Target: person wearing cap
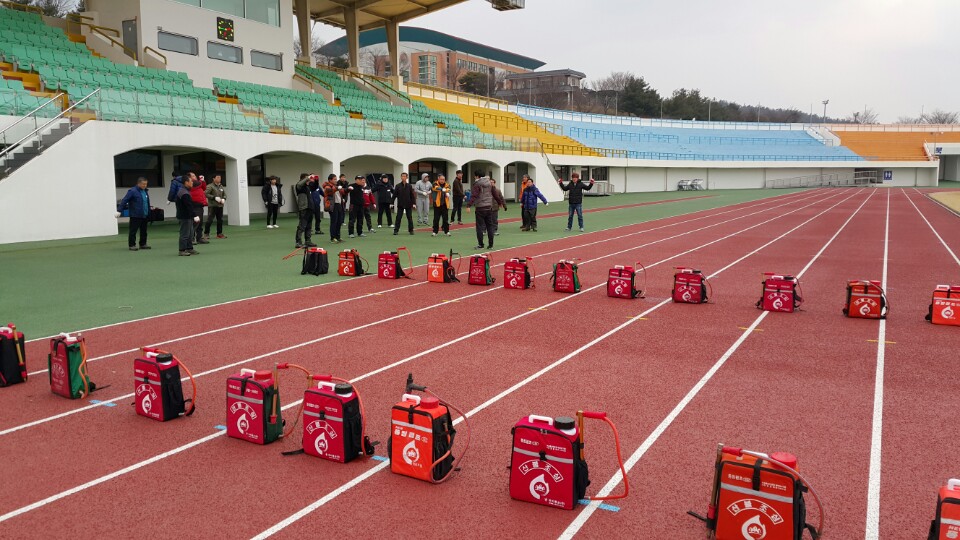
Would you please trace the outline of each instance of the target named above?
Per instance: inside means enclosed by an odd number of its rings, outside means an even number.
[[[385,172],[380,178],[380,182],[372,186],[376,198],[378,210],[378,228],[382,228],[383,217],[386,213],[388,228],[392,228],[393,224],[392,210],[391,208],[393,197],[393,187],[390,183],[390,178]]]
[[[364,207],[364,192],[366,188],[365,176],[360,175],[355,176],[355,182],[346,188],[349,205],[349,211],[348,234],[349,238],[355,238],[354,229],[356,224],[356,232],[359,237],[366,237],[363,231]]]
[[[471,192],[471,198],[467,203],[468,207],[475,206],[476,232],[478,244],[474,249],[483,249],[483,236],[486,234],[488,241],[487,249],[492,249],[493,247],[495,233],[493,217],[493,208],[495,203],[498,208],[507,209],[505,202],[494,189],[489,178],[483,175],[482,171],[476,171],[474,183]]]
[[[149,219],[150,205],[148,190],[148,180],[144,177],[138,177],[137,185],[129,189],[117,207],[116,217],[119,218],[124,209],[129,209],[128,250],[135,251],[142,249],[152,249],[147,243],[147,227]],[[140,235],[138,248],[136,243],[138,230]]]
[[[402,216],[406,213],[409,234],[413,236],[414,230],[412,216],[412,210],[416,197],[415,191],[412,185],[408,181],[408,174],[404,172],[400,175],[401,181],[394,189],[393,200],[397,205],[397,215],[394,224],[394,235],[398,235],[401,224]]]
[[[198,179],[194,179],[190,192],[191,199],[193,203],[194,214],[199,217],[199,221],[195,221],[195,228],[194,232],[195,236],[194,244],[206,244],[210,241],[203,236],[203,226],[202,221],[204,217],[204,210],[207,206],[206,189],[207,185],[202,174]]]
[[[592,189],[595,182],[592,177],[588,185],[581,182],[579,173],[573,172],[569,183],[565,184],[562,179],[558,179],[558,183],[563,190],[570,192],[568,203],[568,222],[565,230],[569,232],[572,228],[574,212],[577,214],[580,232],[584,231],[583,213],[582,210],[583,192]]]
[[[212,184],[208,185],[205,191],[208,207],[207,218],[204,227],[203,239],[208,240],[213,220],[216,219],[217,225],[217,239],[223,239],[227,238],[223,233],[223,213],[225,201],[225,189],[222,184],[222,180],[220,174],[215,174]]]
[[[523,224],[520,230],[537,232],[537,219],[538,199],[548,206],[549,204],[545,197],[535,185],[533,180],[527,175],[523,175],[523,182],[524,188],[521,195],[521,211]]]
[[[462,224],[462,208],[465,196],[465,193],[463,185],[463,170],[457,170],[455,179],[451,182],[452,192],[452,203],[453,201],[452,211],[450,217],[450,221],[458,224]]]
[[[415,184],[416,198],[416,204],[418,215],[418,223],[424,224],[428,224],[428,218],[430,205],[429,201],[432,189],[432,184],[428,173],[423,173],[419,181]]]
[[[448,213],[449,204],[451,189],[446,182],[445,176],[441,174],[437,178],[437,183],[433,185],[432,189],[431,204],[433,208],[433,229],[432,236],[436,236],[439,232],[441,220],[443,233],[447,236],[450,236],[449,228]]]

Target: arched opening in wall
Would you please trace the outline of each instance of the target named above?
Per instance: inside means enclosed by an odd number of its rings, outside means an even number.
[[[408,165],[407,170],[412,180],[419,180],[422,174],[429,174],[431,181],[435,181],[438,175],[442,174],[449,180],[455,176],[455,172],[460,169],[459,165],[442,158],[437,158],[427,157],[414,161]]]
[[[246,162],[248,192],[251,214],[266,214],[267,178],[274,176],[279,178],[278,183],[282,186],[284,204],[279,208],[280,213],[296,212],[296,196],[294,188],[302,173],[319,175],[323,179],[334,170],[330,160],[318,155],[291,151],[274,151],[249,158]]]
[[[476,173],[480,172],[482,176],[488,176],[497,181],[498,187],[502,187],[502,168],[498,165],[492,162],[483,160],[477,160],[466,163],[463,167],[464,175],[472,186],[473,180]]]
[[[378,177],[385,173],[397,179],[403,170],[403,164],[393,159],[384,156],[368,155],[361,155],[352,157],[340,163],[340,167],[336,174],[345,174],[348,180],[352,182],[355,176],[360,175],[367,177],[371,175]]]
[[[211,182],[214,176],[219,174],[225,186],[232,183],[226,174],[227,168],[235,162],[233,158],[205,148],[166,146],[153,146],[133,149],[114,155],[114,167],[116,196],[118,201],[142,177],[148,179],[148,188],[153,188],[151,195],[151,206],[159,206],[165,200],[171,179],[192,171],[198,176],[204,176],[207,182]]]
[[[536,168],[532,163],[519,161],[510,163],[505,167],[503,183],[501,187],[505,198],[518,200],[520,193],[519,188],[520,184],[520,180],[524,175],[528,175],[536,181],[538,180],[536,174]]]

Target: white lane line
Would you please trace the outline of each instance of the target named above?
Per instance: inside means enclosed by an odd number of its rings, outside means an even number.
[[[880,502],[882,442],[882,432],[884,384],[886,328],[886,320],[882,318],[879,322],[875,380],[868,485],[865,539],[870,540],[879,540]],[[882,287],[885,292],[887,287],[889,243],[890,205],[890,190],[887,193],[882,280]]]
[[[417,282],[410,285],[401,286],[381,292],[369,293],[356,297],[352,297],[320,305],[282,313],[224,327],[214,329],[146,345],[148,347],[158,347],[254,325],[290,316],[297,315],[367,298],[390,292],[400,291],[412,287],[423,285],[428,282]],[[533,255],[537,257],[541,257],[575,249],[592,246],[625,238],[639,235],[700,220],[718,216],[724,214],[763,205],[763,203],[742,208],[731,209],[708,215],[689,219],[676,223],[657,226],[652,228],[589,242],[570,247]],[[87,359],[88,363],[127,354],[136,353],[140,348],[134,348]],[[27,374],[30,376],[40,375],[47,372],[46,367]],[[621,228],[636,226],[632,224],[606,229],[609,231]],[[526,247],[550,241],[547,240],[523,246]],[[795,200],[805,200],[815,195],[809,195]],[[764,202],[775,202],[765,198]],[[498,263],[493,267],[499,267],[503,263]],[[416,268],[427,265],[417,265]],[[466,271],[460,273],[466,276]]]
[[[441,307],[449,303],[439,303],[403,313],[335,333],[228,364],[195,374],[194,379],[241,365],[315,344],[344,335]],[[0,431],[0,436],[4,436],[21,430],[103,406],[107,404],[119,401],[133,397],[134,393],[129,393],[109,399],[22,424],[5,429]],[[653,245],[768,211],[791,203],[790,202],[739,216],[650,242],[606,255],[600,258],[609,257],[632,250]],[[458,297],[459,301],[496,291],[500,287],[490,287],[478,292]],[[834,194],[794,210],[779,217],[832,198]],[[547,272],[537,277],[551,274]],[[189,380],[184,377],[183,381]]]
[[[246,301],[259,299],[331,285],[353,281],[336,281],[259,295],[213,304],[129,320],[112,323],[80,330],[75,330],[70,333],[89,332],[126,324],[141,322],[158,318],[199,311]],[[738,210],[746,209],[797,196],[802,195],[799,199],[809,198],[811,193],[818,193],[823,190],[813,190],[809,192],[800,191],[778,196],[769,197],[748,203],[736,203],[734,208],[726,211],[687,220],[683,223],[711,217]],[[676,218],[703,212],[708,212],[715,209],[708,209],[683,213],[651,221],[613,227],[596,231],[595,234],[610,231],[643,223],[654,223],[658,221]],[[526,244],[509,249],[517,249],[565,239],[565,238],[550,239]],[[56,336],[52,335],[27,340],[26,343],[48,340]],[[123,351],[109,356],[113,356],[126,353],[132,351]],[[641,232],[653,231],[667,226],[663,226]],[[418,265],[414,268],[424,267],[427,265]],[[570,249],[583,246],[574,246]],[[160,344],[173,342],[167,341]],[[372,277],[372,275],[362,277]]]
[[[625,464],[625,469],[628,473],[670,426],[726,362],[731,357],[753,332],[769,312],[764,311],[755,320],[741,335],[737,340],[718,360],[691,389],[670,412],[629,458]],[[591,501],[558,538],[566,540],[573,538],[583,527],[599,506],[600,501]],[[874,190],[850,216],[796,276],[801,277],[827,249],[876,192]],[[618,470],[599,492],[598,497],[606,496],[613,492],[622,480],[622,473]]]
[[[904,190],[904,195],[933,233],[954,260],[956,264],[960,265],[960,259],[954,251],[952,250],[939,233],[932,225],[922,211],[917,206],[909,195],[908,196]]]
[[[0,517],[0,523],[64,498],[122,475],[134,471],[163,459],[187,450],[205,442],[225,434],[225,430],[218,432],[132,465],[113,473],[51,496],[32,504],[10,512]],[[659,264],[765,224],[813,205],[831,199],[835,195],[831,195],[765,221],[671,257],[654,264]],[[509,320],[500,322],[475,332],[474,335],[484,332],[511,322],[521,317],[537,313],[536,311],[528,311]],[[638,246],[600,257],[592,261],[599,260],[621,253],[634,250],[666,240],[662,239],[642,246]],[[547,305],[549,306],[581,296],[579,295],[566,295],[562,298]],[[354,479],[348,486],[341,486],[340,494],[363,480]],[[353,381],[358,381],[380,372],[382,368],[353,379]],[[395,366],[423,356],[424,353],[419,353],[393,365]],[[301,399],[280,408],[284,410],[298,406]],[[443,345],[448,346],[461,340],[456,340]],[[477,294],[481,294],[496,289],[488,289]],[[694,231],[689,231],[676,236],[682,236]],[[593,287],[589,290],[605,285],[601,284]],[[717,224],[704,227],[711,228]],[[437,346],[430,350],[438,350]],[[580,264],[585,264],[591,261],[587,261]],[[326,499],[332,500],[335,496]],[[545,272],[541,276],[549,274]]]
[[[552,363],[489,399],[465,414],[469,418],[508,396],[552,370],[627,327],[634,322],[647,316],[666,304],[671,303],[672,299],[665,299],[647,310]],[[342,485],[320,499],[314,502],[254,537],[255,540],[263,540],[277,533],[321,507],[374,474],[385,468],[390,463],[384,462]],[[851,195],[779,236],[738,259],[709,277],[714,277],[726,269],[756,253],[850,199]],[[763,222],[754,226],[737,232],[712,242],[648,265],[647,269],[656,266],[706,246],[740,234],[768,222]],[[605,282],[581,291],[581,293],[603,287]],[[458,424],[462,419],[458,418],[454,424]],[[747,339],[745,333],[740,339]],[[527,312],[524,316],[535,312]]]

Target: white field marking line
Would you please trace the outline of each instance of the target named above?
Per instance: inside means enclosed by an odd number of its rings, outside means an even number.
[[[218,307],[226,305],[311,289],[341,283],[345,283],[349,281],[335,281],[243,298],[166,313],[112,323],[80,330],[75,330],[70,333],[77,333],[88,332],[128,324]],[[740,207],[707,216],[702,216],[687,221],[702,219],[741,209],[745,209],[788,198],[803,194],[819,193],[822,189],[816,189],[808,192],[804,191],[799,191],[777,196],[773,196],[746,203],[736,203],[732,206]],[[708,212],[715,209],[698,210],[641,223],[648,223],[690,215],[703,212]],[[641,224],[636,223],[612,227],[591,232],[598,233]],[[512,249],[536,245],[557,240],[561,240],[567,237],[557,239],[543,240],[522,245]],[[29,343],[47,340],[57,335],[51,335],[32,339],[25,341]],[[416,265],[414,268],[419,268],[426,265]],[[361,277],[371,277],[371,274]],[[649,230],[657,230],[659,227]],[[803,199],[807,197],[799,197]]]
[[[225,434],[225,430],[210,435],[148,459],[129,466],[123,469],[54,495],[37,502],[0,516],[0,523],[64,498],[107,481],[149,465],[167,457],[177,454]],[[739,231],[670,257],[654,264],[661,264],[675,258],[721,241],[779,218],[834,197],[830,196]],[[502,321],[473,333],[475,335],[509,323],[519,318],[533,314],[538,311],[528,311],[506,321]],[[546,305],[549,306],[581,296],[577,295],[565,295],[560,299]],[[383,367],[372,372],[353,379],[353,381],[358,381],[383,371]],[[361,475],[365,479],[383,468],[382,464]],[[638,246],[613,254],[603,256],[592,260],[596,261],[623,252],[639,249],[645,246]],[[341,486],[338,495],[363,480],[355,479],[348,486]],[[461,341],[464,337],[430,349],[434,351]],[[302,400],[298,400],[282,407],[282,411],[299,405]],[[395,366],[422,356],[427,353],[420,353],[400,362],[396,362]],[[337,496],[332,493],[325,498],[328,502]],[[606,284],[599,284],[582,292],[593,290]],[[497,289],[486,289],[477,294],[481,294]],[[586,261],[580,264],[585,264],[591,261]],[[550,272],[546,272],[540,275],[545,275]]]
[[[523,387],[602,341],[622,330],[634,322],[643,318],[672,301],[671,299],[665,299],[635,317],[611,330],[522,380],[465,413],[465,417],[470,418]],[[323,506],[345,492],[388,466],[390,462],[383,462],[345,483],[323,497],[300,510],[254,537],[255,540],[262,540],[270,537]],[[710,276],[714,277],[724,270],[753,255],[806,224],[826,213],[855,195],[852,194],[773,240],[757,248]],[[777,218],[772,219],[648,265],[647,269],[654,267],[691,252],[740,234]],[[421,356],[459,342],[472,336],[468,335],[415,356]],[[492,328],[512,322],[536,312],[527,312],[496,324]],[[605,282],[580,291],[582,293],[606,286]],[[544,306],[550,306],[578,295],[570,295]],[[456,418],[454,425],[459,424],[464,418]],[[480,334],[482,330],[472,334]],[[353,380],[361,380],[364,376]]]
[[[871,437],[870,461],[869,466],[865,539],[870,540],[879,539],[880,503],[882,438],[885,356],[886,320],[881,318],[878,333],[877,356]],[[890,212],[890,190],[887,194],[884,242],[884,249],[882,279],[882,290],[887,291]],[[909,201],[909,196],[904,195]]]
[[[960,259],[957,255],[948,245],[936,229],[932,225],[923,213],[912,200],[910,196],[904,191],[904,195],[940,242],[958,265],[960,265]]]
[[[726,362],[753,333],[769,312],[764,311],[755,320],[740,336],[735,342],[701,378],[670,412],[627,460],[623,467],[628,473],[670,426]],[[599,506],[602,501],[591,501],[559,537],[564,540],[572,539],[586,523]],[[801,277],[828,248],[876,192],[874,190],[850,216],[796,276]],[[601,497],[608,495],[621,483],[623,477],[619,469],[596,495]]]
[[[328,303],[265,317],[258,319],[163,341],[147,345],[147,347],[157,347],[219,333],[294,315],[317,310],[349,302],[356,301],[390,292],[398,291],[425,284],[427,282],[419,282],[398,287],[379,293],[368,293],[360,296],[340,300]],[[732,209],[671,224],[662,225],[652,228],[590,242],[566,248],[533,255],[537,257],[541,257],[567,251],[596,245],[679,225],[683,225],[691,222],[718,216],[727,213],[762,205],[762,204],[748,206],[747,208]],[[87,359],[88,363],[121,355],[134,353],[140,350],[139,347]],[[31,376],[46,373],[48,369],[41,369],[27,374]],[[613,228],[608,230],[637,225],[632,224]],[[798,198],[797,200],[805,200],[815,195]],[[504,263],[497,263],[492,267],[499,267]],[[457,275],[465,275],[469,272],[461,272]],[[536,242],[538,244],[549,241]],[[427,265],[418,265],[416,268]]]
[[[353,332],[386,323],[450,304],[450,302],[435,304],[348,329],[249,358],[195,374],[194,379],[264,358],[281,354],[300,348],[318,343]],[[8,428],[0,431],[1,436],[99,407],[103,407],[107,404],[133,397],[134,393],[129,393],[82,407]],[[656,244],[741,219],[789,204],[790,202],[750,213],[664,238],[605,255],[593,261]],[[500,287],[491,287],[474,293],[459,297],[458,300],[464,300],[500,289]],[[836,195],[831,195],[776,217],[781,217],[831,198]],[[534,277],[544,277],[552,272],[545,272]],[[185,377],[181,381],[190,380]],[[772,218],[764,223],[778,218]],[[584,264],[589,261],[579,263]]]

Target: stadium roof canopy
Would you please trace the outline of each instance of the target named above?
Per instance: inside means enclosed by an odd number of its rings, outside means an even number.
[[[348,27],[347,14],[354,9],[356,13],[356,23],[361,31],[384,26],[388,22],[399,23],[464,2],[465,0],[306,0],[306,9],[310,15],[310,19],[341,28]],[[295,11],[297,7],[301,2],[295,2]]]
[[[399,27],[399,42],[410,42],[423,43],[466,54],[532,70],[542,67],[545,63],[539,60],[471,41],[433,30],[409,26]],[[387,43],[387,37],[385,29],[380,28],[361,32],[359,36],[359,44],[360,48]],[[333,57],[341,56],[348,53],[348,45],[346,36],[332,41],[319,49],[320,53],[326,56]]]

